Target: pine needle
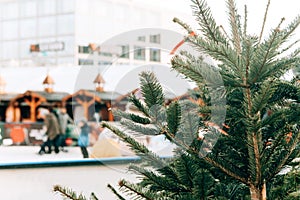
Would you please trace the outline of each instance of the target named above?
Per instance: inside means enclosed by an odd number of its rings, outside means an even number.
[[[261,41],[265,26],[265,25],[267,18],[268,11],[270,4],[270,0],[268,0],[268,1],[265,12],[262,26],[259,38],[259,44],[260,42]]]

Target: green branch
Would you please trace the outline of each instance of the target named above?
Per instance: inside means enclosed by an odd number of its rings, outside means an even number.
[[[230,22],[233,39],[232,39],[234,46],[236,50],[239,55],[241,54],[241,47],[240,36],[239,25],[238,21],[239,21],[236,11],[236,7],[234,1],[235,0],[228,0],[227,3],[227,4],[229,11],[229,20]]]
[[[265,25],[267,17],[268,11],[270,4],[270,0],[268,0],[268,1],[265,12],[262,26],[259,38],[259,42],[260,42],[262,37]]]

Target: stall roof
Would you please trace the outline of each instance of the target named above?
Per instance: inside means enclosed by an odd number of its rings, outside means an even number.
[[[16,93],[3,93],[5,94],[0,94],[0,102],[4,102],[2,101],[8,102],[12,99],[16,97],[18,94]]]
[[[44,91],[31,91],[29,92],[35,93],[39,95],[44,97],[47,101],[60,101],[65,97],[70,94],[66,92],[53,92],[49,93]]]
[[[96,97],[96,101],[105,100],[109,100],[113,101],[117,99],[121,96],[123,96],[120,93],[108,91],[100,92],[93,90],[87,90],[81,89],[74,93],[69,95],[67,95],[61,100],[67,100],[74,97],[74,96],[81,95],[86,95],[92,97]]]
[[[121,94],[117,92],[108,91],[100,92],[93,90],[88,90],[88,91],[104,100],[115,100],[121,96],[123,94]]]

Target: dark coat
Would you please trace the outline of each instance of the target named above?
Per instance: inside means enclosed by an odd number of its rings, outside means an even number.
[[[60,134],[60,127],[58,121],[56,117],[53,113],[50,113],[46,115],[45,121],[46,129],[47,129],[46,131],[46,135],[47,135],[49,140],[52,140],[56,138],[56,136]]]

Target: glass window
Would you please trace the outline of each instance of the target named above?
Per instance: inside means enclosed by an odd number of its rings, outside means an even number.
[[[74,15],[72,14],[68,15],[62,15],[58,16],[58,31],[57,29],[58,34],[69,34],[74,33],[74,26],[75,22],[74,19]]]
[[[145,42],[146,41],[146,37],[144,36],[139,36],[137,40],[140,41]]]
[[[78,52],[81,53],[87,54],[91,53],[91,51],[89,47],[90,46],[78,46]]]
[[[113,57],[113,53],[109,52],[99,52],[99,54],[97,55],[108,57]]]
[[[60,37],[56,40],[64,43],[64,50],[62,51],[58,51],[58,54],[61,55],[74,55],[75,51],[74,53],[75,45],[75,40],[73,36],[68,36],[64,37]]]
[[[40,0],[38,1],[39,5],[39,15],[48,15],[55,14],[56,12],[56,0]]]
[[[18,42],[16,41],[11,41],[7,42],[3,42],[2,44],[2,47],[3,59],[13,59],[18,58],[18,52],[19,48],[18,47]]]
[[[129,45],[122,45],[121,48],[121,52],[122,50],[120,57],[123,58],[129,58]]]
[[[2,35],[4,40],[9,39],[13,39],[18,38],[18,22],[17,20],[14,20],[10,21],[4,21],[2,24]]]
[[[37,6],[36,1],[20,1],[21,5],[20,7],[20,11],[21,17],[29,17],[36,16],[37,12]]]
[[[56,48],[56,43],[59,47],[60,46],[57,42],[57,39],[55,38],[43,38],[38,41],[38,42],[40,50],[44,50],[43,52],[40,52],[40,55],[44,57],[51,57],[56,56],[56,51],[45,51],[44,49],[51,48],[49,49],[54,48]],[[54,46],[54,47],[52,46],[53,44]],[[49,46],[50,44],[50,48]]]
[[[55,42],[56,41],[55,37],[50,37],[52,38],[43,38],[39,39],[38,43],[40,44],[44,43],[48,43]]]
[[[50,16],[52,17],[45,17],[39,18],[38,28],[39,36],[50,36],[55,35],[56,31],[56,20],[54,16]]]
[[[156,34],[158,35],[150,35],[150,41],[151,43],[155,43],[160,44],[160,34]]]
[[[20,57],[22,58],[26,58],[31,57],[30,46],[33,45],[37,44],[37,42],[33,40],[22,40],[20,43]]]
[[[31,37],[35,37],[36,35],[36,19],[25,19],[20,22],[21,27],[20,34],[22,38]]]
[[[145,49],[146,48],[142,47],[135,46],[134,49],[134,59],[139,60],[145,60]]]
[[[19,14],[19,7],[17,3],[18,2],[10,2],[12,3],[7,3],[3,5],[2,14],[2,18],[5,19],[14,19],[18,18]]]
[[[57,1],[58,7],[58,12],[61,13],[73,12],[75,9],[75,0],[59,0]]]
[[[105,61],[100,61],[99,60],[98,65],[111,65],[112,63],[113,62]]]
[[[160,52],[161,54],[160,49],[150,49],[150,61],[160,62],[161,57]]]
[[[94,63],[94,61],[89,59],[79,59],[78,61],[78,65],[93,65]]]

